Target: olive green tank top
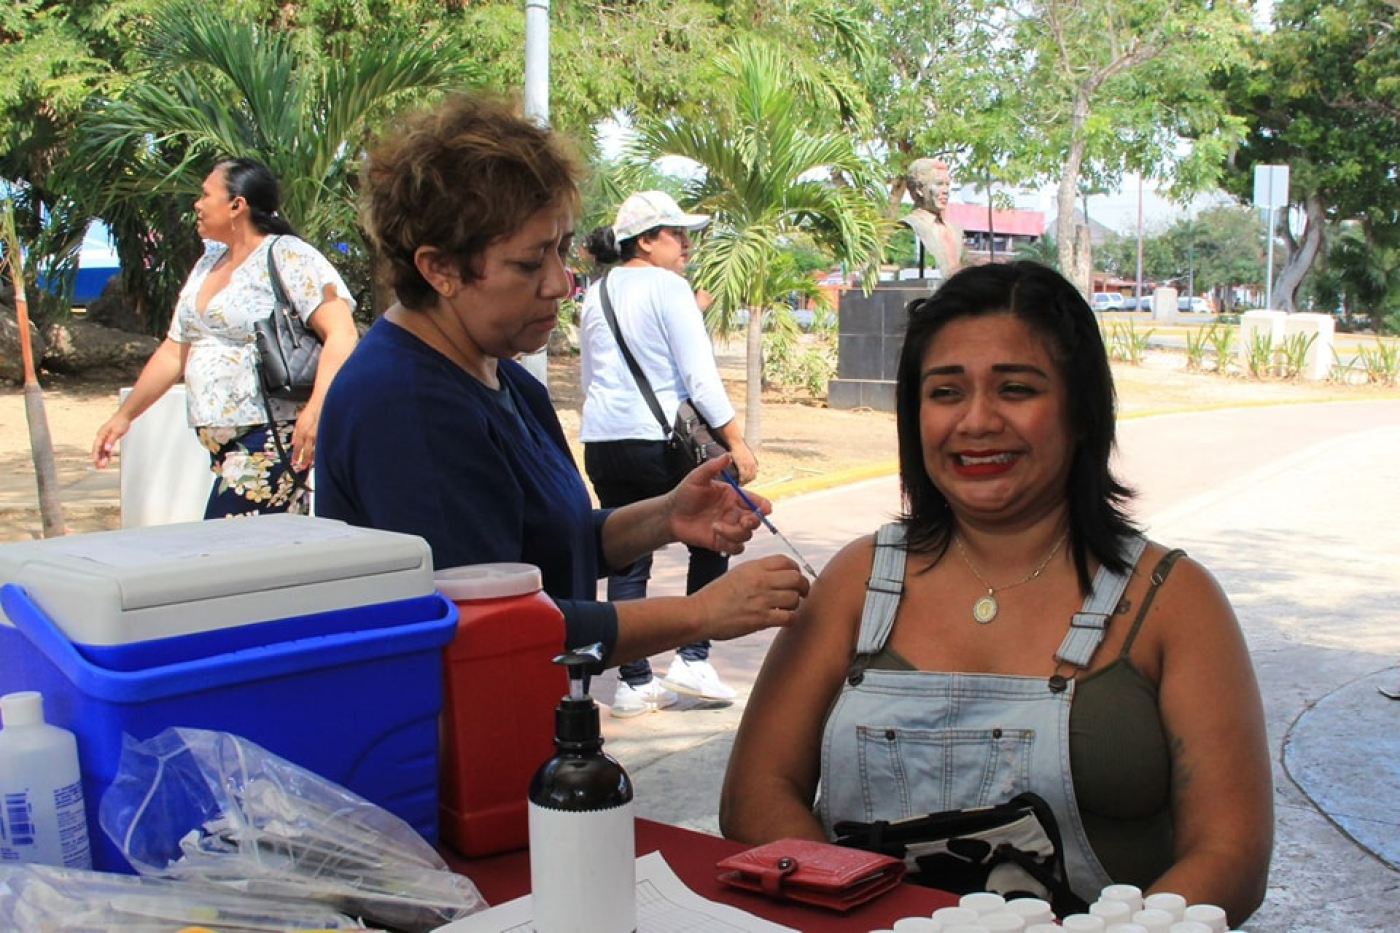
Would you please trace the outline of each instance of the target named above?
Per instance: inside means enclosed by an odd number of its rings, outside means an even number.
[[[1104,668],[1078,677],[1070,715],[1070,757],[1073,786],[1086,834],[1097,858],[1111,877],[1146,888],[1170,866],[1174,854],[1170,805],[1171,750],[1159,716],[1157,688],[1134,665],[1128,656],[1157,590],[1183,552],[1175,549],[1164,556],[1153,571],[1149,588],[1118,657]],[[918,669],[887,645],[870,659],[869,669],[910,671]]]

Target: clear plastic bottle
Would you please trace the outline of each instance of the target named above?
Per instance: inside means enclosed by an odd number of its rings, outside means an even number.
[[[584,668],[600,660],[601,646],[575,650],[554,659],[568,668],[571,693],[560,701],[556,711],[556,754],[538,769],[529,787],[529,843],[534,930],[540,933],[632,933],[637,929],[633,787],[625,769],[603,751],[598,706],[582,687]]]
[[[25,691],[0,696],[0,812],[0,862],[42,864],[60,867],[90,869],[92,861],[75,736],[70,731],[45,723],[42,695],[37,692]]]

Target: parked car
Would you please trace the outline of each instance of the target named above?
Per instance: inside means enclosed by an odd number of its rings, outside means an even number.
[[[1096,292],[1093,296],[1093,308],[1098,311],[1115,310],[1122,310],[1124,307],[1124,298],[1121,293],[1115,292]]]
[[[1177,308],[1178,312],[1184,313],[1205,314],[1213,313],[1210,303],[1204,298],[1200,297],[1184,297],[1178,298]]]

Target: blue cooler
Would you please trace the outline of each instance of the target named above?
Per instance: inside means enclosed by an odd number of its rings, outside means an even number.
[[[124,733],[142,741],[173,725],[232,732],[347,788],[405,820],[430,842],[437,841],[442,651],[456,633],[457,611],[435,590],[430,550],[421,538],[302,516],[268,516],[136,528],[0,546],[0,693],[36,689],[44,694],[48,721],[76,733],[96,869],[131,870],[96,820],[101,795],[115,777]]]

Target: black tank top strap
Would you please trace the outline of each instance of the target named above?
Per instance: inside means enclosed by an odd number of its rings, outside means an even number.
[[[1141,626],[1145,619],[1159,587],[1164,583],[1176,561],[1186,555],[1183,549],[1172,549],[1163,555],[1152,571],[1148,588],[1145,593],[1138,612],[1133,622],[1120,653],[1120,658],[1126,660]]]

